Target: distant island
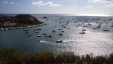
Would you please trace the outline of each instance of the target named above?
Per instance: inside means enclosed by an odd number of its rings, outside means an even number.
[[[22,27],[32,25],[37,25],[43,23],[36,18],[29,14],[19,14],[15,16],[0,16],[0,28],[4,28],[13,27]]]

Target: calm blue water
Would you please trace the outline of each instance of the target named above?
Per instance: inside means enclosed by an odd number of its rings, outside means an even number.
[[[36,17],[41,21],[45,23],[39,26],[32,26],[32,28],[26,28],[20,29],[22,28],[10,30],[8,31],[0,32],[0,48],[4,48],[9,47],[14,48],[19,50],[30,51],[39,51],[48,50],[56,52],[60,52],[69,51],[74,52],[76,54],[81,55],[93,53],[95,55],[104,55],[108,54],[113,53],[113,27],[109,27],[112,25],[113,21],[113,20],[109,21],[110,18],[113,18],[113,17],[102,17],[98,20],[93,20],[91,19],[96,19],[99,17],[88,17],[74,16],[50,15],[32,15]],[[82,28],[85,29],[86,29],[86,34],[82,34],[78,33],[81,32]],[[91,29],[98,26],[98,24],[101,24],[101,28],[95,29]],[[51,35],[53,37],[49,38],[44,36],[43,34]],[[64,42],[60,43],[56,43],[57,40],[61,40]],[[105,32],[102,30],[107,29],[109,30],[109,32]],[[26,33],[25,29],[29,29],[28,30],[29,33]],[[45,16],[49,17],[46,19],[42,18]],[[62,36],[58,35],[61,33],[62,33]],[[39,35],[42,37],[37,37],[37,35]],[[92,25],[87,25],[90,23]],[[82,27],[84,26],[89,26],[87,27]],[[36,30],[38,29],[43,29],[41,30]],[[57,32],[52,32],[54,30]],[[35,33],[35,32],[39,32],[40,33]],[[60,29],[62,30],[59,30]],[[63,31],[65,32],[62,32]]]

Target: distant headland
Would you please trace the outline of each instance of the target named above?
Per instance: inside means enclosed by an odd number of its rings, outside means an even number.
[[[22,27],[32,25],[36,25],[41,24],[43,23],[36,18],[29,14],[19,14],[15,16],[0,16],[0,28],[4,28],[13,27]]]

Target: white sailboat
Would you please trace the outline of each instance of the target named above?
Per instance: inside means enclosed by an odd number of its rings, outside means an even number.
[[[86,31],[85,33],[86,29],[83,29],[83,26],[82,29],[81,33],[80,31],[79,34],[86,34]]]
[[[108,32],[109,32],[109,30],[107,24],[106,25],[104,30],[103,28],[103,31]]]
[[[101,24],[100,23],[97,27],[97,28],[101,28]]]

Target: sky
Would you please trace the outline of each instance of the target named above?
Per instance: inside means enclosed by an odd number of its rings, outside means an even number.
[[[106,16],[113,15],[113,0],[0,0],[0,14],[63,14],[78,15],[83,15],[92,16],[90,15],[97,16],[104,16],[104,15]]]

